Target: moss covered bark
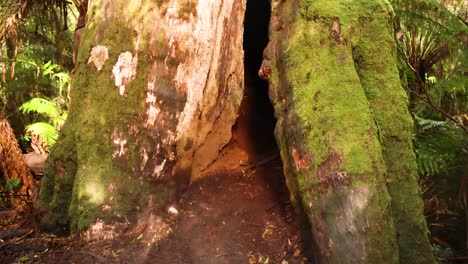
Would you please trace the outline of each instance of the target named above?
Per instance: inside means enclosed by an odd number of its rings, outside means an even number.
[[[392,213],[397,232],[401,263],[435,263],[428,239],[428,231],[423,212],[423,205],[420,192],[416,165],[412,142],[413,123],[408,108],[408,100],[405,92],[401,87],[398,70],[396,48],[391,29],[388,14],[385,9],[377,10],[369,9],[361,28],[358,41],[353,44],[353,56],[359,77],[373,112],[375,121],[377,125],[387,171],[388,189],[391,197]]]
[[[312,226],[312,233],[319,252],[317,257],[320,262],[341,263],[344,259],[348,263],[417,263],[432,260],[427,254],[428,245],[417,186],[413,176],[407,178],[407,172],[413,173],[414,159],[410,145],[411,118],[405,107],[407,102],[399,83],[393,42],[389,30],[390,21],[389,6],[386,1],[321,1],[300,0],[296,1],[274,1],[272,17],[270,24],[270,42],[264,54],[265,59],[259,73],[270,80],[270,96],[273,103],[278,121],[276,134],[285,168],[288,186],[298,207],[305,211]],[[405,193],[390,192],[397,197],[411,198],[409,208],[414,209],[412,231],[401,227],[401,218],[407,215],[400,209],[391,209],[386,183],[397,179],[402,181],[398,186],[405,185]],[[398,234],[415,234],[421,248],[399,242],[401,257],[398,248],[392,212],[397,222]],[[406,160],[398,163],[395,157],[402,157]],[[389,108],[379,109],[382,103],[387,104]],[[417,256],[420,248],[426,256]],[[388,102],[382,102],[384,96],[389,96]]]
[[[44,222],[54,229],[58,227],[68,228],[72,231],[83,230],[99,218],[107,222],[132,220],[139,215],[138,208],[148,208],[152,195],[156,194],[155,201],[164,201],[164,191],[151,193],[150,191],[158,185],[150,180],[136,177],[133,171],[138,158],[138,147],[131,148],[137,141],[143,142],[151,140],[131,129],[143,122],[141,114],[145,112],[145,101],[144,94],[146,83],[144,75],[134,76],[127,76],[127,91],[124,96],[119,94],[119,88],[115,86],[115,81],[112,77],[112,70],[121,53],[128,51],[135,53],[133,40],[136,34],[133,24],[124,25],[117,17],[108,21],[108,26],[102,23],[103,10],[99,8],[99,3],[95,2],[88,21],[88,27],[83,37],[78,62],[77,72],[74,76],[70,116],[56,145],[52,151],[47,164],[46,173],[42,186],[40,206],[48,211]],[[98,70],[93,61],[88,65],[89,54],[93,47],[100,45],[108,50],[108,58],[101,54],[102,68]],[[138,69],[146,73],[151,66],[150,62],[140,59]],[[144,58],[148,58],[148,54],[140,54]],[[122,69],[128,65],[121,65]],[[132,70],[128,66],[125,70]],[[139,200],[146,197],[143,202]],[[114,15],[118,15],[115,9]]]
[[[230,125],[234,123],[242,92],[243,83],[242,50],[242,16],[246,3],[229,0],[212,3],[193,1],[120,1],[100,0],[91,2],[88,11],[85,30],[78,53],[76,72],[73,82],[72,101],[70,116],[49,159],[42,187],[40,206],[45,212],[43,223],[52,230],[61,227],[75,231],[84,230],[94,223],[133,222],[144,220],[149,212],[157,212],[174,202],[179,192],[187,185],[195,171],[193,161],[204,164],[215,158],[219,151],[230,139]],[[202,152],[207,146],[210,151]]]
[[[44,212],[43,218],[41,222],[41,228],[48,231],[55,231],[61,233],[67,233],[69,224],[68,209],[70,204],[75,177],[77,160],[76,155],[76,144],[74,127],[70,125],[72,122],[64,125],[59,139],[51,151],[46,162],[45,170],[46,174],[42,179],[38,205]],[[69,120],[73,120],[74,116],[69,116]]]

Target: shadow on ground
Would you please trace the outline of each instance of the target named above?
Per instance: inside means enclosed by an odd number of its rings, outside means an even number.
[[[281,161],[277,158],[258,166],[241,167],[239,163],[243,156],[239,149],[229,151],[209,172],[209,176],[191,185],[181,198],[180,202],[176,207],[178,214],[163,220],[167,225],[165,238],[155,241],[149,241],[149,237],[143,236],[145,226],[140,231],[133,227],[132,231],[110,240],[87,242],[74,237],[59,238],[42,234],[33,237],[14,238],[0,243],[0,263],[7,263],[168,263],[204,263],[308,263],[302,252],[300,230],[293,209],[289,203],[289,194],[285,186]]]

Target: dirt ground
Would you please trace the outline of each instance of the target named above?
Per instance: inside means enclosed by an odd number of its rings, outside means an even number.
[[[156,225],[145,225],[137,226],[117,237],[102,240],[86,241],[76,236],[60,237],[44,234],[34,233],[32,229],[22,229],[24,234],[11,238],[6,238],[0,241],[0,263],[187,263],[309,263],[303,252],[301,230],[292,207],[289,202],[289,194],[285,186],[281,164],[279,157],[265,162],[259,162],[250,166],[240,166],[241,160],[246,157],[237,150],[231,150],[207,172],[210,176],[192,184],[182,196],[179,204],[172,208],[172,216],[164,219],[150,216],[147,220],[160,225],[154,230]],[[4,233],[11,229],[20,228],[19,223],[26,221],[20,218],[11,220],[5,212],[0,215],[1,225],[0,230]]]

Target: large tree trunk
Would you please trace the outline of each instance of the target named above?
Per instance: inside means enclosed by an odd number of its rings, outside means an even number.
[[[50,228],[64,227],[75,231],[84,230],[95,222],[136,222],[152,211],[170,205],[190,181],[196,180],[229,141],[243,95],[244,72],[242,43],[245,1],[232,0],[190,1],[186,0],[146,2],[137,0],[127,1],[96,0],[90,2],[86,26],[79,50],[73,86],[71,112],[59,138],[49,157],[41,191],[40,207],[47,212],[44,219]],[[277,119],[276,136],[284,166],[287,183],[296,206],[307,215],[317,249],[317,261],[327,263],[389,263],[432,262],[416,179],[414,159],[411,149],[411,120],[406,107],[406,98],[398,82],[395,48],[392,40],[387,1],[311,1],[303,0],[287,1],[273,0],[270,24],[270,39],[260,73],[270,82],[270,98],[274,106]],[[411,234],[416,236],[414,245],[407,245]],[[405,194],[396,193],[397,188],[405,188]],[[387,184],[393,199],[391,206]],[[405,158],[396,163],[398,156]]]
[[[320,262],[340,263],[345,255],[348,262],[386,263],[390,262],[413,263],[429,263],[434,262],[429,242],[416,175],[415,159],[411,147],[412,121],[407,109],[407,99],[400,85],[397,71],[395,45],[391,34],[389,6],[387,1],[274,1],[270,27],[270,42],[266,50],[260,74],[270,80],[270,97],[273,102],[278,121],[276,134],[285,168],[285,173],[292,196],[298,207],[303,208],[311,224]],[[390,185],[391,206],[386,184]],[[396,248],[397,242],[400,254]]]
[[[176,196],[191,180],[195,179],[217,156],[222,147],[229,142],[243,91],[243,62],[242,39],[245,2],[233,0],[215,1],[163,1],[152,3],[145,1],[117,1],[103,0],[90,2],[86,27],[79,50],[77,71],[73,81],[72,104],[69,118],[57,143],[50,156],[41,194],[41,206],[53,213],[47,222],[53,226],[59,223],[66,226],[70,220],[71,230],[83,230],[99,217],[109,221],[123,219],[133,215],[138,217],[143,209],[161,206],[173,201]]]

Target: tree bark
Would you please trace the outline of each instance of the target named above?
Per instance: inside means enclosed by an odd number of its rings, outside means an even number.
[[[391,34],[389,6],[388,1],[302,1],[273,1],[272,17],[270,23],[270,42],[266,50],[260,74],[270,81],[270,97],[274,105],[277,118],[276,136],[280,147],[288,186],[292,195],[292,199],[308,216],[318,253],[318,262],[342,263],[344,257],[347,263],[430,263],[434,261],[429,243],[415,171],[416,167],[411,145],[411,118],[407,109],[407,99],[400,85],[397,71],[395,46]],[[391,206],[386,184],[390,185]],[[394,224],[398,235],[396,240]],[[415,238],[418,242],[410,244]]]
[[[145,217],[149,211],[171,205],[188,183],[198,178],[203,170],[216,159],[221,149],[229,142],[243,94],[244,84],[242,37],[246,2],[237,0],[203,1],[182,0],[149,2],[138,0],[125,1],[96,0],[90,2],[86,24],[79,49],[69,117],[48,160],[42,185],[40,207],[46,211],[46,228],[64,227],[76,231],[84,230],[94,223],[135,222]],[[266,50],[260,74],[269,81],[270,96],[277,117],[276,136],[291,197],[298,209],[307,215],[317,249],[317,263],[407,263],[432,262],[415,174],[414,154],[411,149],[411,119],[406,108],[407,100],[398,82],[395,47],[391,35],[388,1],[273,0],[270,24],[270,41]],[[410,233],[418,240],[413,246],[408,243]],[[405,194],[396,191],[404,187]]]
[[[397,233],[397,239],[401,263],[435,263],[428,237],[429,233],[423,211],[423,203],[419,186],[416,159],[413,149],[412,141],[414,124],[408,109],[409,101],[400,81],[398,70],[397,54],[395,41],[391,34],[392,32],[385,9],[374,13],[372,9],[367,9],[367,21],[361,25],[361,31],[359,39],[353,46],[353,56],[361,84],[365,92],[378,129],[378,133],[387,170],[386,177],[388,184],[388,189],[391,199],[392,213]],[[387,4],[388,13],[390,11]]]
[[[15,193],[22,196],[16,196],[12,199],[12,203],[15,208],[21,211],[30,199],[37,185],[26,163],[26,161],[20,149],[12,129],[7,119],[2,117],[0,112],[0,171],[5,181],[12,179],[17,179],[21,180],[20,186]]]
[[[216,158],[223,146],[229,142],[243,91],[243,62],[242,39],[245,2],[232,0],[216,1],[158,1],[154,4],[143,1],[118,1],[103,0],[90,2],[86,26],[79,50],[77,70],[73,81],[72,102],[69,118],[48,162],[41,195],[41,207],[49,211],[50,215],[46,222],[53,226],[60,224],[67,226],[69,221],[72,231],[85,229],[97,218],[122,221],[139,215],[144,208],[160,207],[169,203]]]

